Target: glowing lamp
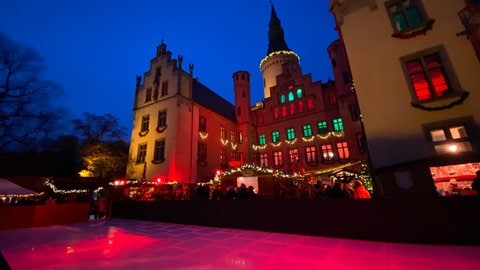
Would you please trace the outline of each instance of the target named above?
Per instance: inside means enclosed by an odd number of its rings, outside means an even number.
[[[161,183],[161,178],[159,178],[161,177],[157,178],[157,183]]]
[[[458,148],[458,146],[454,144],[448,146],[448,150],[453,153],[457,152]]]

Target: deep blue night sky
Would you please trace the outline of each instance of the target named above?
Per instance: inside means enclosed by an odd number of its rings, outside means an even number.
[[[70,118],[80,117],[83,112],[98,114],[111,113],[119,119],[120,125],[130,129],[132,125],[132,109],[136,76],[148,71],[150,60],[155,56],[156,48],[163,39],[175,59],[179,54],[184,56],[184,70],[191,63],[195,64],[194,75],[203,83],[229,101],[233,103],[233,92],[232,73],[239,70],[247,70],[251,73],[252,104],[262,100],[263,94],[259,63],[266,54],[268,42],[268,24],[270,17],[270,3],[266,0],[223,1],[217,0],[194,0],[172,1],[144,0],[135,1],[95,0],[70,1],[66,0],[0,0],[0,31],[15,41],[32,48],[44,58],[46,69],[42,78],[52,80],[63,87],[64,95],[58,102],[71,112]],[[281,1],[272,1],[285,32],[285,39],[289,47],[299,55],[303,73],[311,73],[314,80],[328,80],[332,73],[326,46],[339,37],[334,29],[334,18],[329,12],[329,0],[311,0]]]

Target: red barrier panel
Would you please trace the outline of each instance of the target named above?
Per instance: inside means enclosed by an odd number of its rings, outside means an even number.
[[[2,217],[0,221],[0,230],[5,230],[21,228],[36,227],[66,224],[87,221],[89,218],[90,203],[72,203],[70,204],[41,205],[27,206],[0,206],[0,217]]]

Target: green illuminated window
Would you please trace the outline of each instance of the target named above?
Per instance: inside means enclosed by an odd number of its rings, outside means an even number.
[[[259,145],[265,145],[266,143],[266,136],[265,134],[261,134],[260,136],[259,134]]]
[[[303,97],[303,92],[301,88],[299,88],[296,90],[297,98],[299,98],[299,99]]]
[[[326,133],[328,132],[327,122],[325,121],[321,121],[317,123],[318,131],[319,134]]]
[[[272,142],[275,143],[276,143],[280,141],[280,135],[279,131],[273,131],[272,134]]]
[[[398,32],[406,31],[421,25],[426,22],[424,14],[425,14],[420,0],[392,0],[385,3],[388,12],[390,16],[391,21],[395,31]]]
[[[280,97],[280,101],[282,104],[286,102],[286,98],[285,95],[282,94]]]
[[[288,101],[294,101],[294,93],[293,92],[289,92],[288,95]]]
[[[295,137],[295,132],[294,128],[288,128],[287,131],[287,140],[291,140],[295,139],[296,135]]]
[[[304,125],[303,128],[303,137],[311,137],[313,135],[312,132],[312,128],[310,124],[306,124],[308,125]]]
[[[335,118],[337,119],[333,119],[333,127],[334,131],[343,131],[344,129],[343,122],[341,118]]]

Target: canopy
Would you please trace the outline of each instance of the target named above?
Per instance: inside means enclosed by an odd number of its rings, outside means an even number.
[[[40,193],[27,189],[12,182],[6,179],[2,178],[0,178],[0,196],[22,196],[35,195],[39,195]]]

